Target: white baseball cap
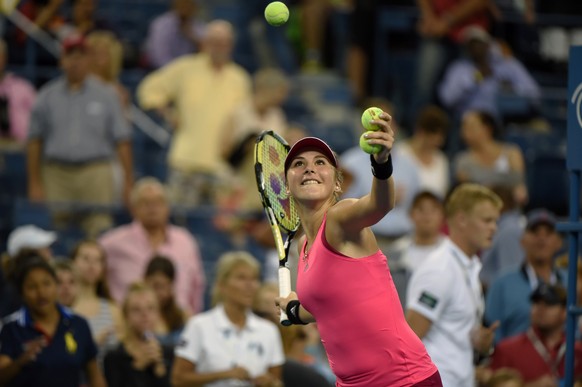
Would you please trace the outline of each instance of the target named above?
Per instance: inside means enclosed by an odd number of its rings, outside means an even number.
[[[12,258],[19,253],[24,248],[33,248],[31,249],[48,247],[54,243],[57,239],[57,233],[51,231],[47,231],[34,225],[24,225],[13,230],[8,237],[7,246],[8,253]]]

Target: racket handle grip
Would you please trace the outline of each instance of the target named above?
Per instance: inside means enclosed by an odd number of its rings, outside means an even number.
[[[279,297],[288,297],[291,291],[291,278],[290,271],[288,267],[281,266],[278,270],[279,284]],[[287,316],[286,312],[281,309],[280,322],[283,326],[287,326],[291,325],[291,323]]]

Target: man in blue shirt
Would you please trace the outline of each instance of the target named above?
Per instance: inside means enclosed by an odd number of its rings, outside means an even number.
[[[554,215],[545,209],[532,210],[528,215],[526,229],[521,240],[525,255],[525,261],[522,266],[501,276],[493,282],[487,293],[484,317],[487,323],[491,324],[497,321],[501,322],[496,332],[495,342],[498,342],[503,339],[526,331],[530,327],[531,294],[541,283],[566,285],[566,275],[554,267],[553,258],[559,247],[559,236],[556,231],[556,219]]]

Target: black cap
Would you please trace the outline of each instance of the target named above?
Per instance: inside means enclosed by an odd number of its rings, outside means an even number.
[[[549,305],[566,305],[567,293],[566,289],[560,285],[549,285],[542,282],[533,292],[530,297],[531,303],[543,302]]]
[[[544,224],[555,230],[556,226],[556,216],[551,212],[545,209],[537,209],[530,211],[527,215],[527,221],[526,230],[532,230],[538,226]]]

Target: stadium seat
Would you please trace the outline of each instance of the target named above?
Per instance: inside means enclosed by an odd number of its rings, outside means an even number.
[[[566,168],[566,160],[564,156],[556,155],[539,155],[528,166],[527,174],[529,197],[528,207],[531,209],[543,207],[555,212],[559,216],[565,216],[568,214],[569,202],[569,179],[568,172]]]

